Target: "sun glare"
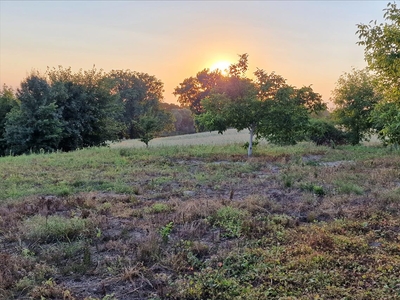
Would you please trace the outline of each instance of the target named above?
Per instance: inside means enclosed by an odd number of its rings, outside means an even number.
[[[210,67],[210,71],[214,71],[218,69],[219,70],[225,75],[226,75],[229,69],[229,67],[231,64],[230,62],[226,61],[219,61],[215,63]]]

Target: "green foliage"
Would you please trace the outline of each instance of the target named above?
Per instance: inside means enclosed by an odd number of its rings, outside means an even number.
[[[2,156],[6,154],[5,152],[7,148],[5,137],[5,128],[6,116],[13,108],[17,108],[19,105],[19,103],[14,94],[14,91],[10,88],[5,85],[4,85],[1,91],[0,92],[0,156]]]
[[[396,145],[400,145],[400,103],[390,102],[382,102],[375,106],[375,109],[372,114],[372,119],[378,132],[378,136],[385,146],[386,145],[391,144]]]
[[[261,119],[260,124],[259,134],[272,143],[279,145],[295,145],[297,142],[305,139],[305,133],[307,128],[309,116],[306,106],[299,105],[299,100],[296,95],[297,93],[295,89],[291,87],[284,87],[279,89],[273,100],[267,100],[265,103],[267,113],[265,117]]]
[[[189,109],[184,108],[180,108],[178,105],[166,103],[161,103],[160,108],[167,112],[171,113],[174,125],[174,130],[170,132],[164,133],[167,135],[179,135],[192,133],[196,133],[195,122],[192,113]]]
[[[371,119],[371,113],[373,110],[375,105],[382,99],[382,95],[375,90],[374,83],[375,78],[366,70],[357,70],[353,69],[351,73],[345,73],[338,79],[336,86],[333,92],[333,99],[336,107],[332,114],[335,121],[346,129],[349,141],[352,145],[356,145],[368,138],[373,126]]]
[[[77,73],[73,74],[70,68],[65,69],[60,67],[57,69],[48,70],[47,74],[51,87],[51,95],[55,100],[59,110],[61,122],[63,126],[62,139],[59,145],[59,149],[66,151],[75,150],[83,147],[98,146],[104,145],[109,141],[114,141],[118,139],[118,135],[122,129],[122,123],[119,121],[122,113],[122,105],[119,101],[118,95],[113,92],[113,83],[102,70],[98,70],[94,68],[86,71],[81,70]]]
[[[341,145],[346,143],[346,139],[347,137],[346,133],[342,131],[335,127],[333,123],[326,120],[320,119],[310,119],[309,125],[307,129],[307,134],[310,140],[319,146],[323,145],[330,146]]]
[[[392,100],[398,101],[398,97],[400,92],[399,88],[400,70],[400,9],[398,8],[396,3],[391,3],[389,2],[384,12],[385,23],[379,23],[371,21],[368,25],[362,24],[358,24],[359,45],[364,46],[364,50],[365,58],[368,63],[369,68],[376,72],[379,80],[379,86],[384,92],[386,98],[392,98]]]
[[[70,151],[85,147],[102,146],[121,137],[140,138],[147,144],[150,140],[164,131],[173,130],[171,114],[159,108],[163,90],[163,84],[153,76],[143,73],[132,72],[128,70],[112,71],[108,74],[94,69],[72,73],[71,68],[48,69],[44,76],[35,71],[21,83],[21,87],[17,93],[17,98],[22,104],[11,113],[10,98],[12,94],[6,87],[0,101],[0,115],[5,117],[0,125],[0,155],[10,151],[14,154],[20,154],[32,152],[61,150]]]
[[[18,90],[17,97],[21,103],[19,108],[15,108],[6,116],[5,133],[5,138],[7,146],[7,150],[15,154],[44,151],[54,151],[58,148],[58,144],[61,138],[62,126],[56,104],[51,97],[51,88],[47,81],[39,75],[34,73],[21,84],[21,89]]]
[[[162,238],[165,242],[168,241],[169,238],[174,227],[174,223],[171,221],[160,229],[159,232]]]
[[[122,120],[125,125],[125,129],[121,131],[122,136],[130,138],[141,138],[144,134],[140,123],[141,116],[148,120],[141,122],[149,123],[148,117],[160,118],[160,123],[164,123],[166,113],[160,109],[161,100],[163,99],[163,83],[154,76],[144,73],[127,70],[112,70],[107,76],[112,82],[112,90],[117,93],[120,103],[124,106]],[[148,140],[146,136],[144,140]],[[154,126],[149,127],[154,128]]]
[[[384,101],[377,106],[373,114],[373,120],[376,124],[376,129],[378,129],[381,140],[386,144],[399,144],[400,140],[399,134],[400,130],[400,117],[399,113],[400,101],[400,90],[399,86],[400,78],[400,10],[395,3],[388,3],[384,12],[385,23],[379,23],[371,21],[368,25],[362,24],[358,24],[358,29],[357,33],[360,40],[358,44],[364,46],[364,50],[365,58],[368,63],[369,68],[375,72],[377,76],[376,87],[384,96]]]
[[[209,220],[212,225],[217,227],[221,227],[223,231],[222,235],[226,237],[232,238],[239,237],[242,235],[243,228],[243,224],[245,220],[248,215],[247,215],[246,211],[235,208],[230,206],[220,208],[215,214],[211,216]]]

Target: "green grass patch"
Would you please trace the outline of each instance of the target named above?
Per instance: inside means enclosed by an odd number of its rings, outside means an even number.
[[[62,241],[70,241],[88,235],[90,232],[90,225],[88,221],[77,217],[67,218],[55,215],[46,217],[44,216],[36,215],[26,220],[22,226],[22,230],[25,237],[30,240],[45,242]]]

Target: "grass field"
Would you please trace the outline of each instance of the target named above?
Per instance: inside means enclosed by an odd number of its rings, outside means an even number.
[[[206,132],[200,133],[166,137],[157,138],[149,142],[150,147],[168,146],[176,146],[199,145],[225,145],[235,143],[239,143],[243,144],[248,142],[249,136],[248,130],[245,130],[238,132],[234,129],[229,129],[222,134],[218,134],[216,131],[212,132]],[[127,140],[112,144],[111,147],[121,148],[122,147],[145,147],[144,143],[137,140]]]
[[[137,141],[125,141],[110,147],[85,149],[69,153],[42,154],[0,158],[0,299],[277,299],[400,299],[400,153],[373,143],[359,147],[341,146],[334,149],[303,143],[289,147],[278,147],[264,143],[256,147],[252,158],[248,158],[242,146],[249,134],[229,131],[223,136],[209,133],[151,140],[149,150]]]

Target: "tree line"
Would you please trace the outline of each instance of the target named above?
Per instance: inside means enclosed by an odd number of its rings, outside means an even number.
[[[187,114],[187,110],[170,107],[163,107],[163,83],[155,77],[145,73],[141,73],[128,70],[114,70],[108,73],[98,70],[94,67],[90,70],[73,73],[70,68],[59,67],[47,70],[45,74],[34,71],[25,79],[21,83],[16,92],[5,85],[0,93],[0,155],[15,155],[32,152],[45,152],[58,150],[69,151],[92,146],[101,146],[111,141],[115,141],[124,138],[139,138],[147,145],[150,140],[161,133],[181,129],[180,133],[193,132],[189,124],[183,124],[183,120]]]
[[[384,11],[385,23],[358,24],[359,45],[364,46],[368,68],[361,70],[354,69],[340,77],[333,92],[333,101],[337,108],[329,115],[320,94],[313,91],[311,85],[299,88],[289,85],[281,75],[258,69],[253,73],[254,79],[247,78],[248,54],[239,55],[238,62],[230,66],[226,74],[219,70],[212,71],[205,69],[186,79],[175,88],[174,93],[181,106],[163,103],[163,83],[153,75],[127,70],[114,70],[108,73],[95,69],[73,73],[70,68],[59,67],[47,70],[44,75],[34,71],[22,82],[16,92],[5,85],[0,93],[0,155],[4,155],[57,150],[70,151],[84,147],[99,146],[124,138],[138,138],[147,145],[152,138],[164,134],[178,134],[209,130],[216,130],[222,133],[229,128],[249,129],[248,155],[252,155],[252,146],[261,138],[280,145],[292,145],[307,138],[319,145],[326,144],[330,145],[348,143],[355,145],[369,138],[372,133],[377,133],[383,144],[400,144],[400,12],[395,3],[389,3]]]

